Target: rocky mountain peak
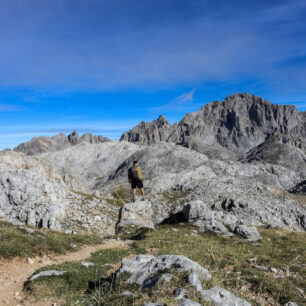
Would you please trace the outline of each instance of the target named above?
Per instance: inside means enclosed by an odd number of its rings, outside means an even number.
[[[79,135],[77,131],[73,131],[72,133],[67,136],[69,137],[67,137],[69,142],[73,145],[78,144],[79,142]]]
[[[139,142],[147,144],[155,143],[161,141],[166,141],[182,145],[204,153],[211,152],[232,152],[224,154],[232,157],[234,153],[240,157],[244,154],[264,142],[271,136],[276,135],[280,138],[282,143],[288,143],[301,149],[302,154],[305,154],[306,132],[306,117],[304,113],[299,113],[295,106],[291,105],[280,105],[274,104],[260,97],[246,93],[236,93],[226,97],[223,101],[215,101],[205,104],[199,111],[186,114],[178,124],[170,125],[164,116],[160,116],[158,119],[144,125],[139,125],[122,135],[121,140],[126,140],[132,142]]]
[[[167,124],[165,125],[170,125],[167,119],[162,115],[160,115],[156,121],[156,123],[157,123],[161,126]]]

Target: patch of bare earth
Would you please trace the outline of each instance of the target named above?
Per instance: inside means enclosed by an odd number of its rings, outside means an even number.
[[[125,241],[110,239],[100,245],[90,246],[86,246],[75,252],[68,253],[64,255],[52,256],[44,258],[44,263],[39,262],[40,258],[24,259],[0,260],[0,305],[26,305],[47,306],[56,304],[59,305],[60,301],[55,298],[52,301],[50,298],[40,301],[25,300],[27,294],[22,291],[23,285],[32,274],[37,270],[47,265],[58,264],[68,261],[79,261],[88,258],[91,254],[104,249],[116,248],[120,247],[124,248],[128,248],[128,243]]]

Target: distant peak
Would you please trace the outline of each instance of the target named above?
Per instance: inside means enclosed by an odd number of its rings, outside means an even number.
[[[77,131],[74,130],[68,137],[71,136],[78,136],[79,135]]]
[[[73,145],[77,144],[79,141],[79,135],[77,131],[73,131],[69,136],[68,134],[68,138],[67,136],[69,143],[71,143]]]
[[[167,118],[162,115],[160,115],[157,120],[159,122],[168,123],[168,120],[166,119]]]
[[[240,92],[229,95],[224,99],[227,100],[238,99],[236,98],[241,99],[252,98],[253,96],[252,94],[246,93],[238,93]]]

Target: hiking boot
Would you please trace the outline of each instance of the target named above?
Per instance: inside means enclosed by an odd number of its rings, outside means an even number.
[[[142,197],[142,201],[145,201],[145,197]]]
[[[132,199],[131,202],[135,203],[135,199]]]

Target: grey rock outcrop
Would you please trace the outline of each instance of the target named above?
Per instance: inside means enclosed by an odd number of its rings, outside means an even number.
[[[187,292],[187,290],[183,288],[180,288],[176,289],[172,297],[171,298],[175,300],[179,300],[184,298]]]
[[[80,139],[79,135],[77,131],[73,131],[72,133],[67,136],[68,141],[71,145],[75,145],[79,143]]]
[[[116,229],[116,232],[120,232],[123,228],[124,229],[131,227],[142,228],[155,229],[153,221],[153,211],[150,202],[146,201],[138,201],[134,203],[125,204],[120,210],[119,214],[119,218]]]
[[[162,176],[166,173],[178,173],[186,169],[199,166],[209,159],[203,154],[169,143],[162,142],[154,145],[140,147],[121,164],[119,166],[109,178],[111,180],[126,179],[128,170],[134,160],[137,160],[143,170],[144,176],[148,178]],[[127,143],[125,142],[121,142],[122,144]]]
[[[301,195],[306,195],[306,180],[302,180],[304,181],[300,182],[291,188],[290,188],[289,192],[294,194]]]
[[[60,230],[60,223],[57,221],[65,215],[65,211],[69,203],[69,198],[73,197],[67,189],[62,185],[49,178],[45,172],[47,169],[34,160],[29,160],[26,168],[24,166],[25,161],[20,158],[18,163],[17,153],[12,152],[7,156],[0,156],[0,216],[14,223],[19,223],[23,222],[31,226],[42,227]],[[36,170],[32,169],[26,169],[31,167],[31,162],[37,165]],[[8,163],[10,159],[17,164],[14,166]]]
[[[211,276],[209,272],[197,263],[193,261],[182,255],[163,255],[156,257],[149,255],[138,255],[131,258],[124,258],[122,261],[122,265],[120,269],[116,272],[117,277],[126,272],[132,274],[127,281],[127,283],[131,284],[135,283],[141,286],[142,290],[143,289],[156,278],[152,276],[158,273],[162,275],[163,272],[168,270],[172,268],[176,269],[180,272],[186,271],[187,272],[195,273],[200,281],[210,280]],[[164,281],[166,277],[162,277],[162,281]],[[169,279],[169,275],[167,275],[166,279]],[[158,283],[159,277],[156,283]]]
[[[202,290],[201,293],[203,299],[211,303],[216,306],[251,306],[251,304],[244,300],[235,296],[229,291],[224,289],[217,286],[211,289],[207,290]]]
[[[229,230],[243,236],[246,240],[255,242],[259,240],[260,236],[254,226],[281,227],[294,230],[305,231],[306,209],[286,192],[289,186],[295,186],[301,179],[300,175],[281,166],[242,164],[234,161],[228,162],[203,159],[202,164],[188,167],[178,172],[170,171],[163,173],[157,171],[158,175],[154,176],[154,170],[146,187],[155,195],[148,199],[150,213],[146,215],[155,226],[172,220],[196,223],[204,231],[210,231],[228,236],[232,235]],[[168,204],[161,194],[174,191],[184,194],[184,205],[174,207]],[[126,220],[120,219],[118,226],[124,228],[127,222],[131,225],[134,218],[139,218],[138,214],[134,216],[132,209]],[[130,204],[126,204],[128,209],[134,206]],[[165,144],[160,143],[160,148]],[[120,180],[121,174],[116,179]]]
[[[95,198],[89,198],[70,191],[85,185],[80,176],[69,174],[57,164],[43,160],[36,156],[26,156],[22,153],[11,151],[0,152],[0,217],[11,223],[18,224],[27,224],[31,226],[62,230],[71,233],[75,233],[75,225],[82,226],[83,232],[86,226],[87,231],[93,230],[103,236],[114,233],[114,226],[112,224],[117,216],[118,208],[110,205],[101,199]],[[98,211],[102,212],[101,216],[95,217]]]
[[[208,232],[225,235],[226,237],[230,237],[232,235],[224,225],[220,222],[213,219],[209,220],[201,219],[194,223],[195,226],[199,227],[199,231],[202,232]]]
[[[261,237],[257,230],[254,226],[238,225],[237,226],[234,230],[235,233],[241,236],[250,242],[256,242],[262,239],[261,238]]]
[[[267,138],[264,142],[253,148],[244,155],[239,161],[243,162],[256,163],[260,163],[264,164],[267,163],[280,165],[285,167],[290,168],[304,175],[306,174],[306,156],[302,149],[290,143],[283,143],[283,140],[280,135],[274,135]]]
[[[151,122],[146,122],[142,121],[142,122],[131,130],[125,133],[121,136],[121,140],[132,142],[137,142],[145,144],[154,144],[158,143],[162,141],[168,141],[170,137],[174,132],[177,125],[172,126],[167,120],[164,116],[160,115],[158,119]]]
[[[96,189],[103,186],[115,172],[121,163],[125,162],[132,154],[144,148],[141,146],[125,142],[112,141],[108,142],[88,145],[88,143],[83,142],[72,147],[66,148],[65,150],[53,152],[47,152],[39,155],[39,158],[44,161],[58,165],[62,171],[62,175],[72,175],[80,178],[80,182],[89,190]],[[123,177],[126,181],[126,176]]]
[[[116,278],[118,278],[124,273],[129,273],[130,276],[125,283],[132,284],[138,284],[142,290],[148,287],[152,289],[155,285],[160,284],[166,280],[171,279],[171,274],[163,274],[170,269],[176,269],[180,272],[184,271],[189,272],[188,281],[191,286],[195,287],[196,291],[201,295],[204,300],[210,302],[214,305],[241,306],[251,306],[248,302],[234,295],[229,291],[219,287],[214,287],[209,290],[202,290],[202,281],[207,280],[205,281],[211,280],[211,276],[209,272],[197,263],[182,255],[163,255],[156,257],[149,255],[138,255],[131,258],[126,258],[122,259],[122,264],[120,269],[116,273]],[[187,291],[184,288],[179,288],[173,296],[174,299],[183,299]],[[199,303],[185,298],[179,305],[200,305]]]
[[[23,153],[27,155],[34,155],[45,152],[52,152],[62,150],[71,146],[78,144],[82,142],[91,143],[101,143],[106,142],[111,140],[102,136],[98,136],[87,133],[80,137],[78,133],[75,131],[67,136],[65,134],[61,133],[52,137],[47,137],[43,136],[37,137],[32,138],[29,142],[23,143],[14,148],[14,151]]]
[[[185,299],[178,305],[181,306],[201,306],[201,304],[199,304],[199,303],[189,299]]]

